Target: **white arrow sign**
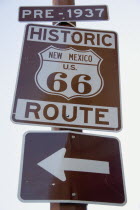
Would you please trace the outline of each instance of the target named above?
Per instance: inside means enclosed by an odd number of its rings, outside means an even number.
[[[109,166],[109,162],[104,161],[90,160],[82,159],[68,158],[64,158],[65,152],[66,154],[66,149],[64,148],[62,148],[50,156],[46,158],[37,164],[38,165],[62,181],[66,181],[66,177],[64,171],[73,171],[84,172],[95,173],[106,174],[110,174]]]

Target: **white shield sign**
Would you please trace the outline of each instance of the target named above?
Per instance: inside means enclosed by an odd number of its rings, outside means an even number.
[[[68,100],[77,97],[81,97],[83,98],[88,97],[92,97],[100,93],[102,89],[104,84],[103,79],[100,72],[100,65],[103,59],[92,50],[79,50],[72,48],[58,48],[51,46],[39,52],[40,60],[40,66],[35,76],[35,80],[36,84],[40,90],[49,94],[57,95],[62,96]]]

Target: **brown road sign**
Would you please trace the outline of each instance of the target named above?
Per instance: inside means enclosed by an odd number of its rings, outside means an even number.
[[[58,21],[62,22],[71,21],[82,21],[99,20],[97,21],[104,20],[108,20],[108,15],[107,6],[102,5],[90,6],[92,5],[80,6],[74,6],[66,5],[63,5],[59,6],[55,6],[39,7],[41,6],[35,7],[20,7],[19,10],[19,21]]]
[[[109,31],[101,31],[93,30],[41,25],[27,25],[22,55],[15,99],[12,118],[14,122],[48,125],[71,128],[109,130],[118,131],[121,127],[120,102],[119,83],[118,60],[117,37],[116,33]]]
[[[125,191],[123,177],[123,173],[119,143],[117,139],[110,137],[96,136],[88,135],[80,133],[63,131],[63,132],[33,133],[27,133],[25,136],[23,152],[24,154],[22,164],[19,191],[19,196],[22,201],[37,201],[72,203],[97,203],[117,205],[121,205],[125,204]]]

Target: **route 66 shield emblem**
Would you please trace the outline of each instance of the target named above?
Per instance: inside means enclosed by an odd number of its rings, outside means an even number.
[[[40,60],[40,66],[38,70],[35,75],[35,81],[38,88],[45,93],[62,96],[68,100],[77,97],[87,98],[88,97],[92,97],[100,93],[102,89],[104,84],[102,76],[100,72],[100,65],[103,59],[92,50],[77,50],[71,47],[63,49],[54,47],[55,46],[51,46],[39,52]]]

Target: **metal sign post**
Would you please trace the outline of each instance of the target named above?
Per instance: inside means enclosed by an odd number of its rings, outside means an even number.
[[[52,130],[60,132],[40,133],[29,133],[25,136],[24,153],[22,165],[21,183],[19,194],[19,198],[24,201],[45,201],[50,202],[50,210],[87,210],[87,204],[94,203],[100,203],[118,205],[123,205],[125,202],[125,193],[120,151],[118,141],[113,138],[110,142],[109,137],[92,136],[82,134],[82,129],[93,129],[117,131],[121,129],[121,110],[120,101],[117,34],[112,31],[106,31],[76,28],[76,23],[74,18],[68,19],[68,23],[60,18],[52,18],[53,26],[46,25],[28,24],[26,28],[22,55],[20,69],[12,115],[12,120],[17,123],[24,123],[54,126]],[[61,6],[70,9],[69,5],[74,8],[75,0],[52,0],[54,7],[52,11],[56,14],[55,8],[59,7],[58,15],[63,13]],[[38,9],[39,15],[43,14]],[[75,128],[78,133],[73,133]],[[28,12],[30,13],[29,7]]]
[[[87,204],[74,204],[58,203],[51,203],[50,206],[50,210],[87,210]],[[75,0],[53,0],[53,5],[75,5]],[[73,26],[77,24],[74,21],[71,25],[71,22],[70,24],[65,22],[66,23],[61,23],[58,25],[66,25],[66,26],[68,25]],[[53,130],[60,130],[57,128],[53,128]],[[55,26],[55,23],[54,24]]]

